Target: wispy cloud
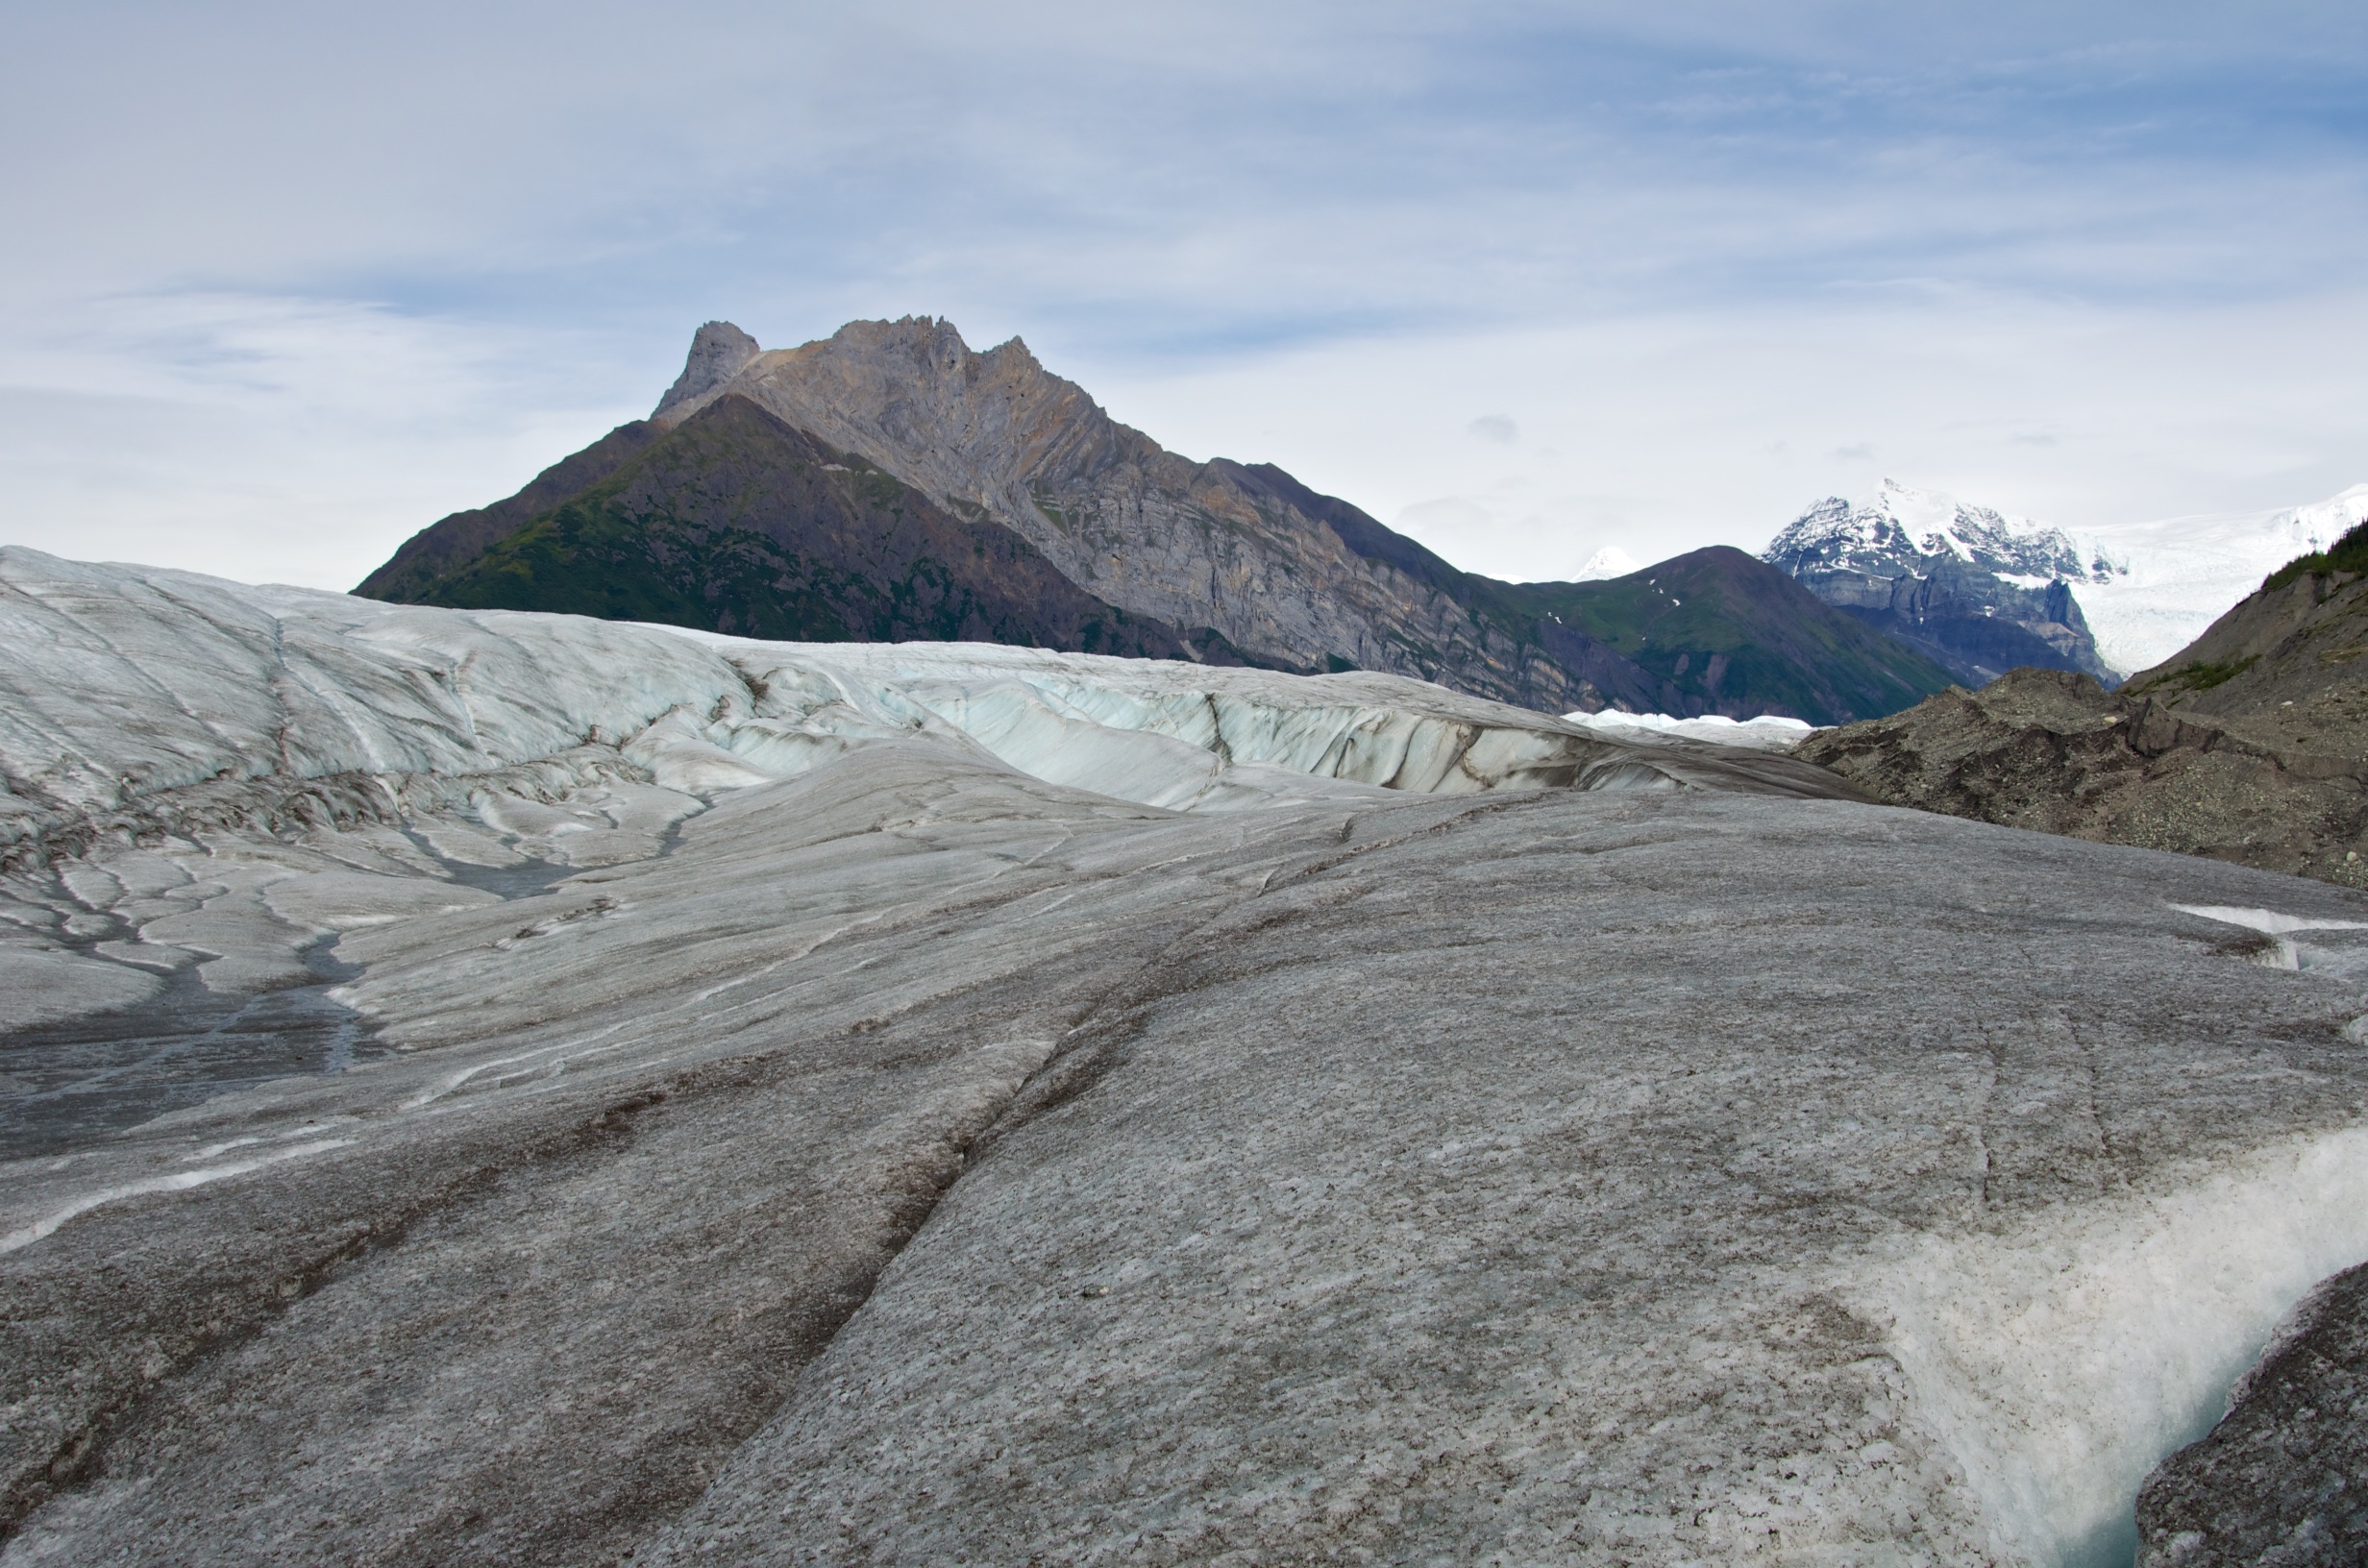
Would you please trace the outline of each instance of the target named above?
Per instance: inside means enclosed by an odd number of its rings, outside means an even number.
[[[257,517],[308,508],[352,518],[350,558],[371,565],[438,495],[478,502],[529,477],[488,460],[523,430],[575,430],[646,407],[697,320],[726,315],[771,342],[802,339],[857,314],[947,313],[978,342],[1023,332],[1055,366],[1146,401],[1276,362],[1450,361],[1463,343],[1516,381],[1566,378],[1570,399],[1604,393],[1598,365],[1533,363],[1508,345],[1607,341],[1620,323],[1661,324],[1662,359],[1627,363],[1622,399],[1665,399],[1667,425],[1740,398],[1788,411],[1753,436],[1816,453],[1862,442],[1839,425],[1848,376],[1769,362],[1754,346],[1780,325],[1820,321],[1859,351],[1968,362],[1965,398],[1917,389],[1931,430],[1883,431],[1885,453],[1931,449],[1971,422],[2060,432],[2056,462],[2148,461],[2079,437],[2135,391],[2099,365],[2077,379],[2091,405],[1993,358],[2047,324],[2125,343],[2140,319],[2210,364],[2234,421],[2316,349],[2306,333],[2225,354],[2208,321],[2315,301],[2348,310],[2368,251],[2368,15],[2356,6],[2112,1],[2087,7],[1559,3],[1028,4],[425,4],[363,10],[233,2],[202,9],[101,4],[26,12],[0,60],[0,184],[14,241],[0,250],[0,379],[22,404],[118,400],[104,420],[0,436],[0,462],[53,486],[0,512],[0,536],[65,548],[181,491],[244,495]],[[1411,424],[1453,435],[1481,408],[1550,445],[1561,435],[1500,391],[1403,384]],[[169,407],[218,431],[144,488],[131,485],[133,433]],[[1696,419],[1703,449],[1654,484],[1575,485],[1644,507],[1683,493],[1739,432]],[[1320,446],[1322,408],[1268,409],[1273,459]],[[241,527],[228,502],[181,531],[179,559],[216,558]],[[2257,484],[2368,462],[2297,438]],[[1400,459],[1376,448],[1340,485],[1380,499]],[[271,499],[290,463],[311,474],[298,502]],[[1174,436],[1224,421],[1183,408]]]

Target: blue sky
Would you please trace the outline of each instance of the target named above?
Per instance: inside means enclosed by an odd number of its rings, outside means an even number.
[[[781,346],[860,315],[943,314],[980,346],[1016,333],[1121,415],[1179,451],[1278,462],[1483,571],[1563,576],[1606,543],[1646,559],[1714,540],[1755,547],[1817,495],[1868,490],[1884,474],[2072,526],[2304,502],[2368,478],[2368,12],[2356,4],[1260,5],[12,6],[0,70],[0,542],[343,587],[441,512],[486,502],[655,400],[699,321],[721,315]]]

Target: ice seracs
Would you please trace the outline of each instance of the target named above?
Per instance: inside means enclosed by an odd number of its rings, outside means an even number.
[[[1674,753],[1399,677],[1360,673],[1316,677],[981,645],[779,645],[563,616],[439,610],[131,567],[85,565],[11,548],[0,561],[0,856],[28,869],[90,845],[132,846],[66,887],[87,913],[29,915],[0,935],[0,1023],[22,1026],[157,998],[171,974],[189,968],[215,992],[308,982],[305,944],[370,922],[483,895],[451,882],[438,861],[491,870],[530,863],[583,869],[644,858],[714,796],[795,776],[869,746],[915,743],[1113,798],[1172,810],[1221,811],[1317,800],[1529,787],[1772,789],[1819,796],[1842,792],[1830,775],[1733,751]],[[191,866],[132,850],[159,836],[189,841],[209,832],[401,823],[403,833],[356,863],[275,845],[238,849],[239,866]],[[144,912],[108,927],[115,907]]]

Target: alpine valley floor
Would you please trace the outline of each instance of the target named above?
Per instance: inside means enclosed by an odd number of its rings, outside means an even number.
[[[758,645],[556,617],[402,607],[0,551],[9,1163],[0,1166],[0,1439],[10,1563],[2128,1562],[2141,1481],[2214,1420],[2290,1307],[2368,1252],[2368,897],[2232,866],[1871,805],[1790,757],[1583,728],[1388,676],[1299,677],[992,648]],[[2179,1562],[2226,1561],[2198,1529],[2226,1467],[2182,1473]],[[240,1028],[316,1055],[241,1064]]]

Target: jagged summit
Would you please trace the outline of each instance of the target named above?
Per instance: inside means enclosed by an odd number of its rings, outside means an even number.
[[[2101,655],[2074,590],[2127,576],[2126,564],[2062,530],[1885,479],[1871,502],[1858,505],[1837,496],[1815,502],[1775,538],[1763,557],[1827,602],[1937,658],[1967,685],[1979,686],[2018,666],[2075,671],[2110,682],[2117,673]]]
[[[1995,599],[1986,610],[1973,603],[1972,614],[2030,620],[2004,598],[2016,590],[2048,595],[2060,583],[2093,644],[2093,660],[2074,658],[2052,665],[2109,676],[2152,667],[2185,645],[2257,586],[2266,573],[2298,554],[2326,548],[2348,527],[2368,517],[2368,484],[2311,504],[2260,513],[2206,515],[2102,525],[2078,532],[1886,479],[1872,500],[1858,503],[1836,496],[1814,503],[1774,538],[1764,555],[1832,602],[1868,608],[1867,582],[1977,584],[1976,599]],[[1838,585],[1840,599],[1816,584]]]
[[[695,335],[683,371],[657,405],[652,417],[660,418],[678,405],[701,400],[728,381],[740,369],[761,353],[756,340],[729,322],[712,321],[703,324]]]
[[[1824,570],[1878,571],[1948,559],[2000,576],[2029,589],[2051,581],[2104,582],[2128,572],[2127,566],[2095,541],[2078,539],[2060,528],[1965,502],[1944,494],[1917,490],[1887,477],[1871,501],[1856,504],[1842,497],[1830,497],[1813,503],[1773,539],[1764,557],[1797,575],[1812,563]]]
[[[1145,434],[1115,423],[1080,386],[1047,371],[1019,336],[983,352],[971,349],[951,321],[926,316],[851,322],[831,335],[793,349],[749,353],[727,374],[679,398],[671,394],[655,417],[661,425],[677,425],[727,391],[733,392],[834,444],[866,453],[940,502],[999,512],[1038,510],[1028,486],[1074,478],[1122,455],[1142,458],[1160,450]],[[687,381],[702,366],[707,330],[703,328],[684,374]]]

